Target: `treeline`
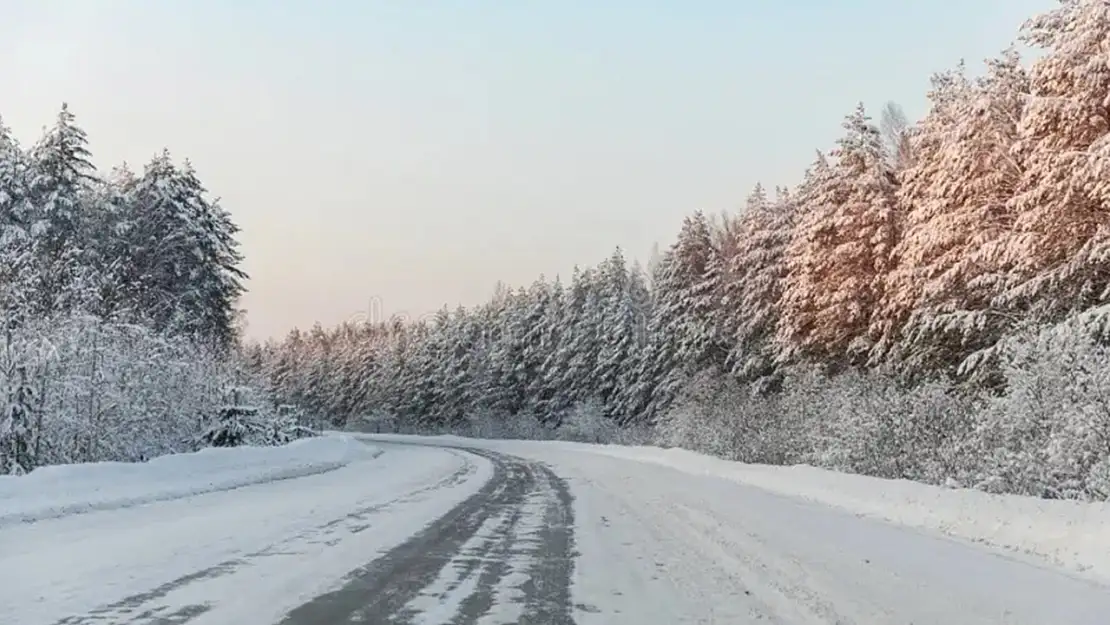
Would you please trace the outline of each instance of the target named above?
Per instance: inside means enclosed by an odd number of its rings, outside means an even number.
[[[190,163],[175,164],[166,152],[154,157],[139,175],[123,165],[102,176],[93,167],[86,135],[66,105],[36,143],[24,149],[0,122],[0,408],[0,473],[21,473],[45,464],[99,460],[132,460],[190,448],[222,401],[223,387],[236,382],[232,369],[238,350],[236,302],[244,289],[236,226],[217,201],[210,198]]]
[[[1101,0],[1069,0],[1024,24],[1020,37],[1044,52],[1027,67],[1012,48],[987,61],[982,75],[970,76],[963,65],[933,77],[929,112],[917,124],[905,124],[888,111],[877,124],[861,106],[845,118],[843,139],[826,155],[820,152],[799,186],[770,193],[757,186],[741,213],[715,219],[698,212],[685,220],[676,242],[645,272],[627,265],[619,252],[595,267],[579,269],[567,282],[540,280],[527,289],[501,289],[486,305],[440,313],[433,321],[364,323],[292,333],[285,340],[250,348],[248,358],[281,399],[338,421],[367,415],[398,429],[475,431],[594,438],[637,427],[659,441],[749,461],[815,464],[850,471],[1050,497],[1103,498],[1110,496],[1110,384],[1105,347],[1110,275],[1110,75],[1106,70],[1104,42],[1110,39],[1110,5]]]

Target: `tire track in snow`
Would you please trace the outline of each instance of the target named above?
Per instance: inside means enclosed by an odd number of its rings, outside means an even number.
[[[254,559],[263,557],[297,555],[307,546],[322,544],[332,548],[346,536],[370,529],[374,516],[389,512],[391,508],[431,496],[436,492],[463,483],[477,471],[477,465],[464,454],[458,453],[464,462],[459,468],[433,483],[414,489],[395,499],[363,507],[313,528],[299,532],[257,551],[224,561],[210,567],[185,575],[145,592],[132,595],[99,607],[83,615],[73,615],[57,621],[55,625],[176,625],[186,623],[215,607],[209,604],[200,604],[178,607],[169,606],[163,601],[172,594],[190,585],[232,574],[249,564]]]
[[[498,453],[468,448],[464,451],[488,458],[493,465],[494,476],[480,491],[410,539],[352,574],[341,588],[321,596],[291,611],[280,625],[337,625],[355,623],[390,623],[396,625],[419,625],[422,621],[419,606],[431,597],[450,607],[453,613],[443,617],[453,624],[473,625],[507,602],[517,604],[520,625],[573,625],[570,582],[574,564],[573,503],[568,487],[546,465]],[[506,580],[524,578],[515,596],[504,592]],[[528,569],[526,580],[519,569],[526,561]],[[524,524],[530,516],[537,523]]]

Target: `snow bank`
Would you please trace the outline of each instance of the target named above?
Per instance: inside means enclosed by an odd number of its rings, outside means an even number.
[[[0,476],[0,526],[92,511],[119,508],[321,473],[337,469],[353,462],[377,457],[382,451],[347,436],[324,436],[297,440],[281,447],[212,448],[193,453],[161,456],[144,463],[106,462],[42,467],[23,477]]]
[[[732,462],[686,450],[577,443],[464,439],[455,436],[415,437],[381,435],[370,440],[424,441],[445,444],[483,447],[542,459],[555,450],[594,453],[611,457],[666,466],[690,474],[717,477],[842,509],[848,512],[971,541],[1049,561],[1056,566],[1110,583],[1110,504],[1047,500],[1013,495],[995,495],[968,489],[948,489],[905,480],[890,480],[840,473],[807,466],[783,467]]]

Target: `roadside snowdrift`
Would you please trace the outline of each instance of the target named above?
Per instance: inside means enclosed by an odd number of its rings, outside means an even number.
[[[8,524],[53,518],[97,510],[105,510],[173,499],[256,484],[306,476],[334,470],[356,461],[377,457],[381,451],[347,436],[324,436],[297,440],[281,447],[212,448],[193,453],[167,455],[142,463],[106,462],[42,467],[23,477],[0,476],[0,527]]]
[[[947,489],[905,480],[889,480],[834,472],[807,466],[783,467],[732,462],[685,450],[576,443],[466,439],[454,436],[420,437],[377,435],[366,439],[437,443],[489,448],[543,460],[545,452],[577,451],[666,466],[686,473],[727,479],[784,495],[802,498],[858,514],[1036,557],[1068,570],[1110,583],[1110,504],[1068,501],[1052,501],[1012,495],[994,495],[967,489]]]

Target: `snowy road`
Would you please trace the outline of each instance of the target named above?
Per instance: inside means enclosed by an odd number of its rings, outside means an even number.
[[[527,456],[552,462],[575,496],[577,562],[571,597],[589,610],[575,613],[578,625],[610,623],[818,624],[903,625],[1056,624],[1105,625],[1110,611],[1110,589],[973,545],[903,528],[709,476],[695,476],[665,467],[588,453],[549,452],[531,445]]]
[[[479,491],[401,545],[384,554],[350,577],[343,586],[295,609],[282,621],[282,625],[317,625],[349,623],[527,623],[561,625],[573,623],[569,589],[573,555],[571,549],[573,521],[570,495],[565,484],[543,465],[488,451],[473,451],[492,463],[493,476]]]
[[[0,622],[24,625],[148,624],[231,625],[337,625],[343,623],[443,624],[760,623],[807,624],[1105,624],[1110,610],[1110,590],[1046,567],[972,545],[887,524],[708,476],[551,445],[501,442],[468,449],[382,443],[382,455],[326,473],[142,505],[0,527]]]

